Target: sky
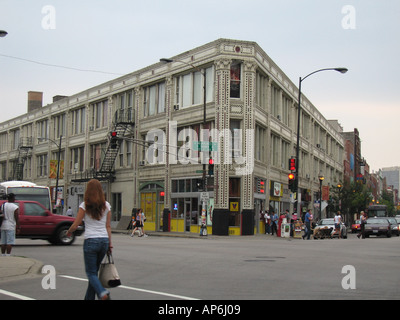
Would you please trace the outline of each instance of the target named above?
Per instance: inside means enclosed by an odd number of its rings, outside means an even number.
[[[385,167],[400,166],[400,148],[396,145],[400,120],[399,84],[400,64],[400,0],[241,0],[79,0],[0,0],[0,29],[8,32],[7,36],[0,39],[0,122],[22,115],[27,112],[27,91],[43,91],[43,105],[50,104],[54,95],[72,95],[87,89],[158,62],[160,58],[171,57],[220,38],[255,41],[297,86],[300,78],[320,68],[345,67],[350,70],[345,74],[332,71],[317,73],[302,82],[302,92],[328,120],[338,120],[345,131],[359,130],[361,141],[361,152],[373,172]]]

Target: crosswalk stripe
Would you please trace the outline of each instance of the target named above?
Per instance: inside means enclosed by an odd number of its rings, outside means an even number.
[[[121,285],[117,288],[120,288],[135,291],[143,292],[152,294],[161,295],[169,297],[174,298],[185,300],[198,300],[200,299],[185,296],[172,294],[168,293],[150,290],[138,288],[122,285]],[[87,279],[81,278],[65,275],[59,275],[59,276],[64,278],[82,281],[88,281]]]

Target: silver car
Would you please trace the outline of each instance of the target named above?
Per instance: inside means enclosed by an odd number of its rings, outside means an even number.
[[[322,233],[327,234],[331,234],[335,227],[334,220],[333,218],[327,218],[319,221],[314,229],[314,234],[316,234],[317,233],[319,229],[323,230],[325,229],[326,231]],[[342,222],[341,221],[340,228],[340,234],[341,238],[347,239],[347,229],[344,223]],[[334,237],[338,237],[340,235],[335,233]]]

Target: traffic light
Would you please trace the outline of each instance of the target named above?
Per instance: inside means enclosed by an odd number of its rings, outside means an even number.
[[[293,193],[297,191],[296,188],[296,175],[294,173],[290,173],[288,176],[288,182],[289,188]]]
[[[291,172],[295,172],[296,170],[296,158],[290,158],[289,161],[289,169]]]
[[[117,144],[117,131],[112,131],[111,133],[111,137],[110,144],[112,149],[117,149],[118,145]]]
[[[196,183],[197,189],[197,191],[203,191],[204,189],[204,185],[203,181],[204,183],[203,179],[197,179]]]
[[[209,158],[208,173],[209,177],[210,176],[214,175],[214,160],[211,158]]]

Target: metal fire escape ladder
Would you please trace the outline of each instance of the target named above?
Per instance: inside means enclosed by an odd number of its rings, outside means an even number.
[[[119,123],[115,123],[112,132],[116,132],[116,136],[112,138],[111,134],[108,134],[108,139],[107,148],[102,162],[99,170],[95,174],[96,178],[100,180],[112,180],[115,174],[114,167],[115,160],[119,152],[122,140],[124,136],[127,129],[127,125],[122,125]]]
[[[29,152],[33,147],[32,141],[32,137],[28,138],[20,138],[20,140],[18,148],[18,156],[14,162],[13,171],[13,175],[12,179],[15,180],[23,180],[23,171],[25,162],[28,156]]]
[[[113,121],[113,126],[111,132],[108,132],[106,137],[107,143],[106,149],[102,158],[101,164],[99,169],[91,169],[79,174],[75,174],[75,178],[71,180],[74,182],[86,182],[94,178],[103,181],[115,181],[115,174],[114,165],[116,157],[118,156],[121,144],[126,134],[130,135],[133,131],[132,128],[134,125],[134,114],[133,109],[129,108],[127,109],[121,109],[116,111]],[[112,136],[113,132],[116,133],[114,137]]]

